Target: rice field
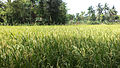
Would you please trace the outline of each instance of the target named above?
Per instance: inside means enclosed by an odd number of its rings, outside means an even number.
[[[0,26],[0,68],[120,68],[120,25],[72,25],[70,26]]]

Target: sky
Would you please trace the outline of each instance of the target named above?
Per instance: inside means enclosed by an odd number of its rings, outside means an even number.
[[[120,0],[62,0],[67,3],[67,8],[69,9],[68,12],[69,14],[73,14],[80,13],[82,11],[88,12],[87,11],[88,7],[90,6],[94,6],[95,10],[96,8],[95,7],[99,4],[97,3],[101,3],[103,6],[105,3],[109,4],[108,7],[109,5],[112,9],[113,4],[115,6],[116,10],[117,10],[119,15],[120,15]]]

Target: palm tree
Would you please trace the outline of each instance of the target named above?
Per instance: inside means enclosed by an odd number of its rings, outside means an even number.
[[[89,20],[95,20],[95,11],[91,5],[88,9]]]
[[[108,13],[109,9],[108,4],[106,2],[103,8],[104,14],[103,12],[102,18],[104,15],[104,17],[107,22],[110,16],[109,15],[109,11]]]
[[[99,22],[100,20],[100,15],[102,14],[103,10],[101,3],[99,3],[97,7],[98,15],[97,19],[98,19]]]
[[[109,10],[110,17],[110,21],[115,21],[115,17],[117,14],[117,12],[114,6],[113,5],[112,9]]]
[[[109,9],[108,4],[106,2],[103,8],[105,14],[107,14],[107,12]]]
[[[80,17],[84,22],[84,19],[85,11],[82,11],[80,15]]]
[[[92,15],[93,11],[93,7],[91,5],[88,9],[88,13],[89,17]]]

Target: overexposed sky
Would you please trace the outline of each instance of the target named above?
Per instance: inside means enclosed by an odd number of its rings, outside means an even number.
[[[88,7],[92,5],[92,6],[96,7],[98,4],[99,3],[103,4],[104,6],[105,3],[109,4],[110,8],[111,7],[114,5],[116,9],[117,10],[119,15],[120,15],[120,0],[62,0],[65,1],[67,4],[67,8],[69,9],[68,12],[69,14],[73,14],[80,13],[82,11],[86,11],[87,12]],[[96,8],[95,7],[95,9],[96,9]]]

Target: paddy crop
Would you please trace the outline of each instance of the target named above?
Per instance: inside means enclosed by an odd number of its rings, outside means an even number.
[[[0,26],[0,68],[120,68],[120,25],[74,25],[72,26]]]

